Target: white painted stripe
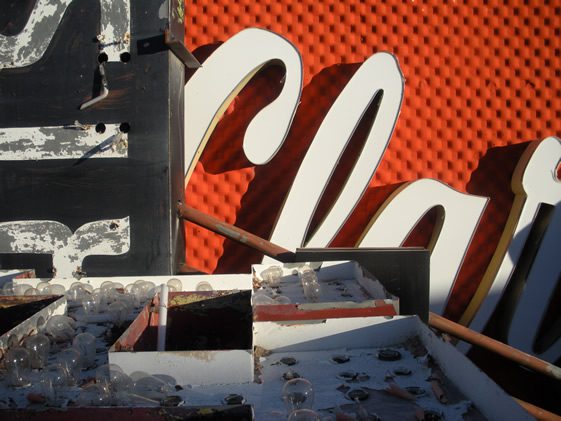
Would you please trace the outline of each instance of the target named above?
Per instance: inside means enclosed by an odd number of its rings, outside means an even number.
[[[85,129],[66,126],[15,128],[0,128],[0,161],[17,161],[40,160],[67,159],[112,158],[128,158],[127,134],[120,132],[118,124],[106,124],[104,133],[97,133],[94,125],[81,126]]]

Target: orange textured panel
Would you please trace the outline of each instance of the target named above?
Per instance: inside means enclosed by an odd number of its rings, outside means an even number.
[[[194,0],[185,6],[190,20],[186,32],[186,43],[202,61],[215,46],[247,27],[259,27],[272,30],[293,42],[302,55],[304,67],[304,87],[301,104],[285,146],[269,164],[255,168],[244,159],[241,147],[244,127],[262,103],[275,97],[274,86],[282,76],[273,70],[245,88],[231,111],[217,127],[186,191],[188,204],[262,236],[268,237],[299,164],[327,110],[360,63],[378,51],[390,51],[398,57],[406,81],[402,110],[390,145],[365,197],[336,241],[336,245],[352,245],[366,222],[374,213],[382,198],[400,183],[421,178],[436,178],[461,191],[487,196],[491,199],[461,274],[447,315],[457,317],[470,299],[495,247],[512,201],[509,185],[512,170],[526,142],[561,133],[561,7],[548,5],[540,1],[518,2],[451,2],[408,0],[379,2],[374,0],[287,0],[280,2],[269,0]],[[211,272],[246,271],[262,257],[252,251],[191,226],[187,226],[187,264]],[[349,153],[330,187],[319,211],[324,213],[349,168],[353,153]]]

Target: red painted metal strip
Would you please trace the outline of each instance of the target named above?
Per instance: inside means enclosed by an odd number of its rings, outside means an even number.
[[[309,320],[329,319],[355,317],[386,316],[393,316],[397,314],[393,305],[386,304],[378,307],[356,308],[335,308],[311,310],[304,310],[295,305],[266,305],[254,307],[253,317],[255,321],[286,321]]]

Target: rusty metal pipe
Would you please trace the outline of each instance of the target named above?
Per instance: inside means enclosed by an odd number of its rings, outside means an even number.
[[[449,334],[474,345],[482,347],[519,364],[557,380],[561,380],[561,368],[519,350],[487,336],[476,332],[464,326],[431,312],[429,315],[429,325],[441,331]]]
[[[283,263],[295,262],[295,254],[288,250],[246,231],[204,213],[178,202],[177,208],[178,216],[182,219],[189,221],[212,231],[256,250]]]
[[[519,398],[514,398],[516,402],[525,409],[531,415],[540,421],[561,421],[561,416],[548,411],[544,409],[522,400],[518,399]]]

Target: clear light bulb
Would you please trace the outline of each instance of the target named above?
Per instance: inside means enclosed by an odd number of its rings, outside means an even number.
[[[2,287],[2,295],[4,295],[9,296],[14,295],[14,285],[13,281],[7,281]]]
[[[39,369],[45,367],[48,360],[50,349],[50,339],[45,335],[40,333],[35,335],[31,336],[26,339],[24,344],[26,349],[30,352],[30,363],[32,368]]]
[[[105,281],[101,283],[100,287],[100,291],[103,292],[114,288],[114,283],[111,281]]]
[[[72,339],[74,335],[75,329],[74,330],[75,325],[74,321],[69,317],[62,315],[54,315],[48,319],[46,325],[45,330],[46,334],[52,337],[55,342],[61,342],[68,341]]]
[[[139,307],[141,303],[137,294],[135,294],[133,289],[131,289],[131,291],[127,293],[127,296],[130,297],[131,302],[133,303],[133,307],[135,308]]]
[[[14,387],[25,387],[31,385],[31,371],[30,354],[28,350],[22,347],[15,347],[10,349],[9,349],[4,359],[7,372],[7,378],[8,384]]]
[[[18,285],[14,285],[13,288],[13,295],[19,296],[21,295],[25,295],[25,292],[29,289],[33,288],[31,285],[27,284],[22,284]]]
[[[61,351],[57,354],[56,363],[58,366],[65,370],[70,385],[74,385],[78,383],[80,379],[80,375],[82,367],[82,358],[81,354],[77,349],[73,348],[68,348]]]
[[[302,266],[298,269],[298,273],[300,277],[301,276],[307,273],[314,273],[314,270],[308,265],[306,264]]]
[[[39,316],[36,321],[36,332],[39,333],[45,333],[46,327],[46,321],[47,321],[43,316]]]
[[[40,293],[37,289],[32,287],[33,288],[27,288],[24,293],[25,296],[33,296],[40,295]]]
[[[136,300],[138,301],[139,305],[144,303],[145,300],[142,286],[134,283],[130,290],[130,293],[135,296]]]
[[[130,393],[134,386],[132,379],[126,374],[122,372],[112,372],[111,381],[111,390],[114,390],[116,392],[123,392]]]
[[[264,282],[271,286],[278,286],[283,275],[283,269],[279,266],[271,266],[266,269],[262,271],[260,275]]]
[[[96,369],[95,377],[97,383],[105,384],[109,385],[111,382],[111,377],[117,375],[114,373],[123,373],[123,371],[119,365],[115,364],[103,364]]]
[[[258,292],[252,295],[252,304],[255,305],[269,305],[276,304],[275,300],[263,292]]]
[[[311,409],[313,406],[314,396],[314,392],[312,384],[310,381],[304,378],[296,378],[285,382],[282,391],[282,398],[285,403],[287,409],[287,413],[289,414],[298,409]]]
[[[119,301],[122,295],[117,289],[111,288],[101,292],[108,304],[109,305],[114,302]]]
[[[138,304],[138,302],[136,298],[133,294],[125,293],[120,295],[119,300],[121,302],[124,304],[127,310],[127,314],[131,313],[135,309]]]
[[[86,332],[78,334],[74,339],[73,342],[73,348],[77,349],[81,353],[82,369],[89,369],[95,365],[96,351],[96,340],[95,336],[89,333]]]
[[[99,299],[99,295],[97,294],[86,294],[82,300],[82,307],[86,315],[92,315],[97,314],[98,310]]]
[[[145,281],[141,286],[144,296],[145,300],[151,300],[159,289],[160,288],[156,288],[156,286],[154,282],[149,281]]]
[[[74,283],[68,290],[65,294],[66,296],[69,301],[79,302],[85,297],[87,293],[82,284],[78,283]]]
[[[173,392],[172,387],[167,383],[161,380],[156,377],[149,375],[150,376],[143,377],[139,379],[134,383],[133,392],[138,395],[151,399],[155,400],[160,401],[164,399]]]
[[[128,402],[130,393],[133,391],[134,383],[132,379],[126,374],[122,370],[117,364],[106,364],[99,367],[96,371],[96,383],[103,385],[110,391],[113,399],[116,403],[125,404]]]
[[[176,278],[172,278],[167,281],[167,285],[169,289],[170,292],[175,292],[182,291],[183,287],[182,281]]]
[[[65,387],[72,384],[73,380],[70,379],[70,376],[66,369],[56,363],[47,366],[43,372],[44,374],[48,376],[51,381],[52,385],[55,390],[59,388]]]
[[[131,292],[138,296],[140,303],[144,303],[147,300],[153,298],[153,291],[156,287],[154,283],[150,281],[138,280],[133,284],[138,288],[132,287]]]
[[[317,282],[310,282],[303,285],[304,293],[305,296],[308,301],[312,302],[316,302],[320,301],[321,297],[321,287],[319,283]]]
[[[318,414],[314,411],[310,409],[298,409],[296,410],[291,412],[288,418],[288,421],[320,421],[320,418]]]
[[[46,291],[49,286],[49,283],[47,282],[39,282],[35,288],[43,295],[48,293]]]
[[[56,391],[51,377],[48,371],[43,370],[40,375],[39,379],[35,385],[37,392],[45,398],[47,404],[54,404],[56,397]]]
[[[286,296],[282,295],[277,295],[274,299],[275,303],[278,304],[290,304],[291,302],[290,298]]]
[[[89,384],[84,386],[81,390],[76,402],[79,406],[107,406],[111,404],[111,396],[109,390],[104,385],[95,383],[93,384]]]
[[[109,302],[107,295],[103,294],[101,291],[97,291],[97,293],[94,289],[94,291],[91,295],[95,301],[96,303],[96,309],[98,313],[103,313],[107,311],[110,303]]]
[[[321,287],[318,280],[317,276],[313,270],[306,270],[300,274],[300,277],[303,289],[304,295],[308,301],[315,302],[319,301],[321,294]]]
[[[55,295],[65,295],[66,290],[64,286],[59,284],[50,284],[48,288],[46,288],[46,294]]]
[[[51,337],[56,342],[63,342],[71,340],[74,336],[74,330],[75,324],[73,319],[67,316],[56,314],[48,319],[45,328],[45,333]]]
[[[122,326],[128,316],[128,310],[125,304],[119,301],[117,301],[110,304],[108,308],[108,312],[110,316],[111,322],[116,326]]]
[[[213,291],[213,289],[210,283],[206,281],[200,281],[196,286],[195,290],[198,291]]]
[[[117,301],[120,294],[117,290],[118,285],[111,281],[106,281],[101,284],[99,293],[103,300],[107,302],[107,306],[113,302]]]
[[[81,283],[82,287],[86,292],[91,294],[92,293],[94,289],[93,286],[87,283]]]
[[[122,283],[120,282],[114,281],[113,284],[113,288],[119,291],[120,292],[124,291],[124,287]]]
[[[130,374],[131,381],[132,379],[133,383],[135,383],[142,378],[150,376],[147,372],[141,371],[135,371]]]

